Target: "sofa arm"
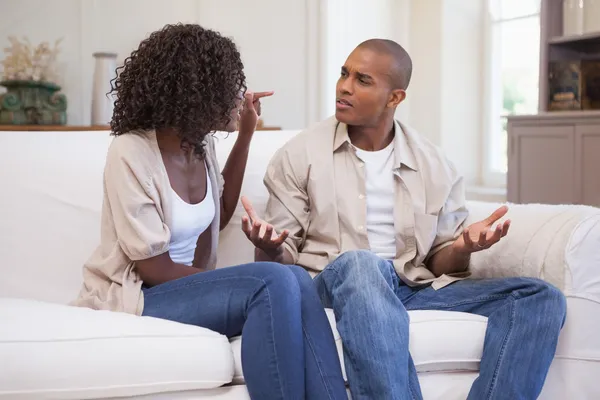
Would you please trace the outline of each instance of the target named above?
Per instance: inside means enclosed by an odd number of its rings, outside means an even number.
[[[588,206],[525,204],[508,204],[509,212],[505,218],[511,220],[511,227],[507,236],[494,246],[488,250],[473,254],[470,267],[474,277],[481,278],[523,276],[540,278],[554,285],[570,296],[585,298],[600,303],[600,209]],[[474,202],[468,202],[470,214],[467,224],[483,219],[501,204]]]

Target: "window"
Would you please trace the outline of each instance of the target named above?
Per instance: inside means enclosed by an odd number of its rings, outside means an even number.
[[[488,107],[485,130],[487,134],[484,141],[483,174],[484,184],[492,186],[504,186],[506,182],[507,158],[507,116],[513,115],[538,113],[538,88],[540,37],[540,0],[488,0],[486,53],[487,69],[486,79]]]

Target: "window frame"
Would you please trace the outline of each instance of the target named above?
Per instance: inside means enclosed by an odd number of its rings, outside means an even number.
[[[481,179],[483,186],[501,188],[506,188],[507,182],[507,173],[493,169],[491,160],[496,142],[496,136],[499,132],[498,127],[503,118],[507,118],[510,114],[498,113],[494,110],[501,110],[502,96],[502,82],[498,52],[499,40],[494,37],[494,30],[496,26],[514,21],[537,17],[541,18],[541,0],[538,12],[505,18],[499,17],[494,18],[494,2],[503,0],[487,0],[483,9],[484,34],[483,39],[483,53],[484,80],[483,91],[484,107],[482,128],[483,136],[482,140]],[[507,152],[511,150],[507,147]]]

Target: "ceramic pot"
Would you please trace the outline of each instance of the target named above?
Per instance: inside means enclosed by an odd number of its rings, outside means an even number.
[[[93,80],[92,101],[91,120],[91,125],[108,125],[112,118],[114,103],[113,97],[109,94],[111,90],[111,82],[116,76],[116,62],[117,54],[113,53],[99,52],[93,54],[95,60],[95,64]]]

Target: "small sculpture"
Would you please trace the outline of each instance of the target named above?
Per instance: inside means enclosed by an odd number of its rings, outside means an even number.
[[[65,95],[59,92],[61,88],[57,85],[56,60],[59,53],[59,45],[62,39],[56,41],[53,48],[45,41],[34,48],[26,37],[22,42],[13,37],[9,37],[11,46],[4,49],[5,57],[2,63],[3,70],[0,85],[6,88],[7,92],[0,96],[0,124],[39,124],[43,125],[60,124],[66,124],[67,99]]]

